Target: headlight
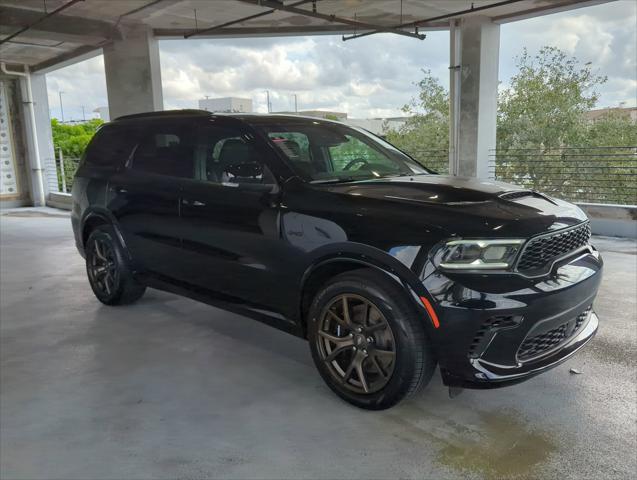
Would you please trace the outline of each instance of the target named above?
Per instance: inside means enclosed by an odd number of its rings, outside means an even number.
[[[437,262],[440,267],[447,269],[506,269],[512,266],[522,245],[525,240],[519,239],[499,239],[495,240],[455,240],[447,242],[436,257]]]

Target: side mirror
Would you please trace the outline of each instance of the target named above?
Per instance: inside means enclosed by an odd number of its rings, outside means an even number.
[[[225,170],[229,181],[235,183],[260,183],[263,179],[263,168],[259,163],[255,162],[249,163],[232,164],[227,166]]]

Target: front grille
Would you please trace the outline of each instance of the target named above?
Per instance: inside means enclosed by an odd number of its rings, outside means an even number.
[[[527,338],[522,344],[518,352],[518,359],[523,360],[529,359],[546,351],[559,344],[566,338],[568,323],[565,323],[556,328],[542,334]]]
[[[517,265],[517,271],[526,272],[539,269],[547,265],[554,260],[587,244],[590,240],[591,232],[589,224],[586,223],[581,226],[564,231],[531,239],[525,247]]]
[[[550,350],[577,333],[590,314],[592,308],[590,305],[587,309],[580,313],[576,318],[562,324],[555,328],[543,333],[526,338],[520,347],[517,355],[519,360],[527,360]]]
[[[592,306],[589,306],[587,309],[577,316],[575,326],[575,331],[578,331],[582,325],[588,317],[592,309]]]

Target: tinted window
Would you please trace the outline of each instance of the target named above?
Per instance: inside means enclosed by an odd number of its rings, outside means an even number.
[[[317,121],[289,122],[277,124],[253,125],[266,133],[272,144],[280,150],[291,166],[298,174],[307,180],[316,182],[343,181],[428,173],[427,169],[403,153],[388,144],[361,130],[330,122]]]
[[[134,170],[162,175],[187,178],[194,178],[195,170],[195,129],[183,124],[179,125],[161,124],[146,128],[141,135],[140,140],[133,157],[131,167]]]
[[[209,127],[204,130],[203,134],[204,154],[205,158],[203,175],[205,180],[216,183],[274,183],[273,177],[262,161],[261,156],[252,137],[237,130],[225,128]]]
[[[99,129],[87,149],[85,162],[90,165],[107,167],[108,166],[117,167],[124,164],[128,159],[136,143],[137,139],[134,129],[126,129],[113,125],[108,125]]]
[[[329,154],[332,166],[333,172],[341,172],[351,170],[356,170],[360,167],[366,165],[373,165],[385,172],[396,174],[401,172],[400,165],[390,159],[368,145],[350,135],[345,135],[346,141],[335,146],[328,147]]]

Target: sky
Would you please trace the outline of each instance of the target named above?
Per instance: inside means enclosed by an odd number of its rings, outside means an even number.
[[[267,112],[266,89],[270,92],[272,111],[294,110],[293,94],[297,94],[299,110],[319,109],[346,112],[350,118],[401,116],[401,107],[417,94],[416,84],[422,77],[422,69],[429,70],[448,87],[449,33],[428,31],[424,41],[390,34],[378,34],[343,43],[340,36],[321,36],[239,39],[161,40],[160,47],[164,108],[197,108],[199,98],[230,96],[252,98],[254,111]],[[515,59],[525,47],[532,55],[545,45],[555,46],[576,57],[583,63],[589,62],[609,80],[599,88],[599,108],[620,105],[635,106],[637,102],[637,0],[621,0],[610,3],[501,25],[499,74],[500,88],[506,88],[516,70]],[[108,105],[102,55],[48,74],[47,82],[51,115],[60,119],[59,91],[63,92],[64,119],[82,119],[82,105],[88,119],[96,107]]]

